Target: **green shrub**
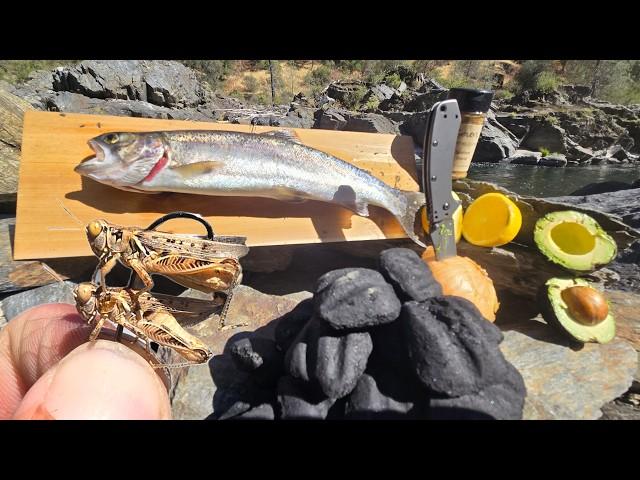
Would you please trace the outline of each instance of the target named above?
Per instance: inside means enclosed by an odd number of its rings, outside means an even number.
[[[246,74],[243,78],[243,84],[245,91],[250,92],[255,92],[258,88],[259,83],[258,81],[254,76]]]
[[[543,71],[537,75],[535,82],[535,87],[536,89],[545,93],[548,93],[557,89],[559,83],[559,79],[554,73],[547,71]]]
[[[399,88],[402,82],[401,78],[400,77],[397,73],[393,73],[393,74],[388,75],[384,78],[384,82],[390,87],[395,89]]]
[[[10,83],[23,83],[27,81],[32,73],[37,70],[52,70],[58,66],[67,65],[72,65],[81,61],[79,60],[0,60],[0,80],[4,80]]]
[[[540,147],[539,150],[542,154],[542,157],[545,157],[551,154],[550,150],[544,147]]]
[[[527,60],[522,65],[520,69],[514,78],[515,82],[514,88],[518,91],[527,90],[538,88],[538,78],[541,73],[546,72],[551,72],[552,64],[551,60]]]
[[[356,110],[361,103],[368,90],[363,84],[353,91],[347,94],[342,101],[343,105],[348,109],[352,110]]]
[[[182,60],[181,62],[188,67],[193,69],[200,73],[202,80],[209,84],[213,88],[217,87],[225,79],[227,74],[232,70],[232,61],[226,60]]]
[[[507,89],[500,89],[495,92],[494,97],[497,100],[503,99],[504,100],[509,100],[515,96],[515,94],[511,91]]]
[[[378,107],[380,103],[380,99],[376,96],[375,95],[371,95],[371,96],[363,106],[364,110],[376,110]]]
[[[307,74],[305,78],[306,83],[313,87],[323,87],[327,85],[330,81],[331,75],[331,69],[325,65],[321,65]]]

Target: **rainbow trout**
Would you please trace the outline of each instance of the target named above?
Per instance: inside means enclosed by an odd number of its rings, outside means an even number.
[[[124,190],[138,192],[174,192],[206,195],[264,197],[286,201],[313,200],[337,204],[365,217],[369,216],[368,205],[374,205],[386,209],[395,216],[409,237],[421,246],[425,246],[414,230],[420,231],[418,213],[425,202],[425,194],[394,189],[363,170],[333,156],[301,144],[292,132],[280,131],[257,134],[226,131],[175,131],[134,133],[120,132],[106,133],[88,141],[96,155],[76,166],[75,171],[96,181]]]

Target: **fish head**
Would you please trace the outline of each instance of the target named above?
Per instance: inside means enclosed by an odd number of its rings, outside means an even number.
[[[158,170],[168,162],[168,149],[162,134],[157,132],[142,132],[138,133],[124,132],[111,132],[90,139],[88,143],[95,155],[74,168],[75,172],[104,184],[127,190],[135,190],[134,186],[153,174],[154,168]]]

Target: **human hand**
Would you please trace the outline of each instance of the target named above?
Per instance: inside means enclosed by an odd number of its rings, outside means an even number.
[[[0,419],[171,419],[171,410],[167,390],[158,374],[145,359],[128,347],[116,342],[103,340],[87,343],[91,329],[71,304],[48,304],[29,309],[11,321],[0,333]]]

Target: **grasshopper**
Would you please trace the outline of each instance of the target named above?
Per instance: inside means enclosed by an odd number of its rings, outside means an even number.
[[[118,261],[135,272],[145,285],[139,291],[131,291],[132,299],[135,303],[140,295],[152,290],[154,283],[150,274],[158,274],[168,277],[177,283],[206,293],[227,292],[227,301],[220,316],[220,327],[225,330],[225,319],[234,289],[242,281],[242,270],[239,259],[247,254],[249,250],[245,243],[246,237],[228,236],[212,236],[212,240],[189,235],[182,235],[143,229],[138,227],[125,227],[112,224],[104,220],[93,220],[86,226],[85,231],[94,254],[98,257],[101,285],[105,285],[105,277],[114,267]]]
[[[188,361],[183,363],[150,365],[154,368],[178,368],[193,364],[205,363],[213,354],[206,344],[183,329],[181,325],[188,326],[195,325],[220,309],[224,302],[220,297],[214,296],[214,302],[189,298],[174,297],[167,295],[144,293],[138,296],[140,312],[135,312],[132,303],[132,289],[98,286],[92,282],[82,282],[71,290],[78,312],[88,323],[94,327],[89,336],[89,342],[96,341],[106,320],[126,328],[145,342],[147,352],[151,354],[150,341],[171,348]],[[66,285],[56,272],[46,265],[42,265],[46,272],[60,283]]]
[[[123,288],[111,288],[99,287],[93,283],[85,282],[77,285],[73,292],[78,312],[89,324],[94,326],[88,341],[94,341],[98,336],[106,319],[129,330],[144,341],[150,354],[150,341],[171,348],[188,361],[184,363],[152,365],[153,368],[175,368],[207,362],[213,353],[205,343],[182,328],[173,314],[181,313],[187,316],[197,317],[202,312],[190,312],[176,309],[170,306],[173,302],[167,297],[162,301],[146,292],[138,295],[140,313],[134,312],[132,290]],[[201,302],[211,309],[210,302],[188,299],[189,304]]]

